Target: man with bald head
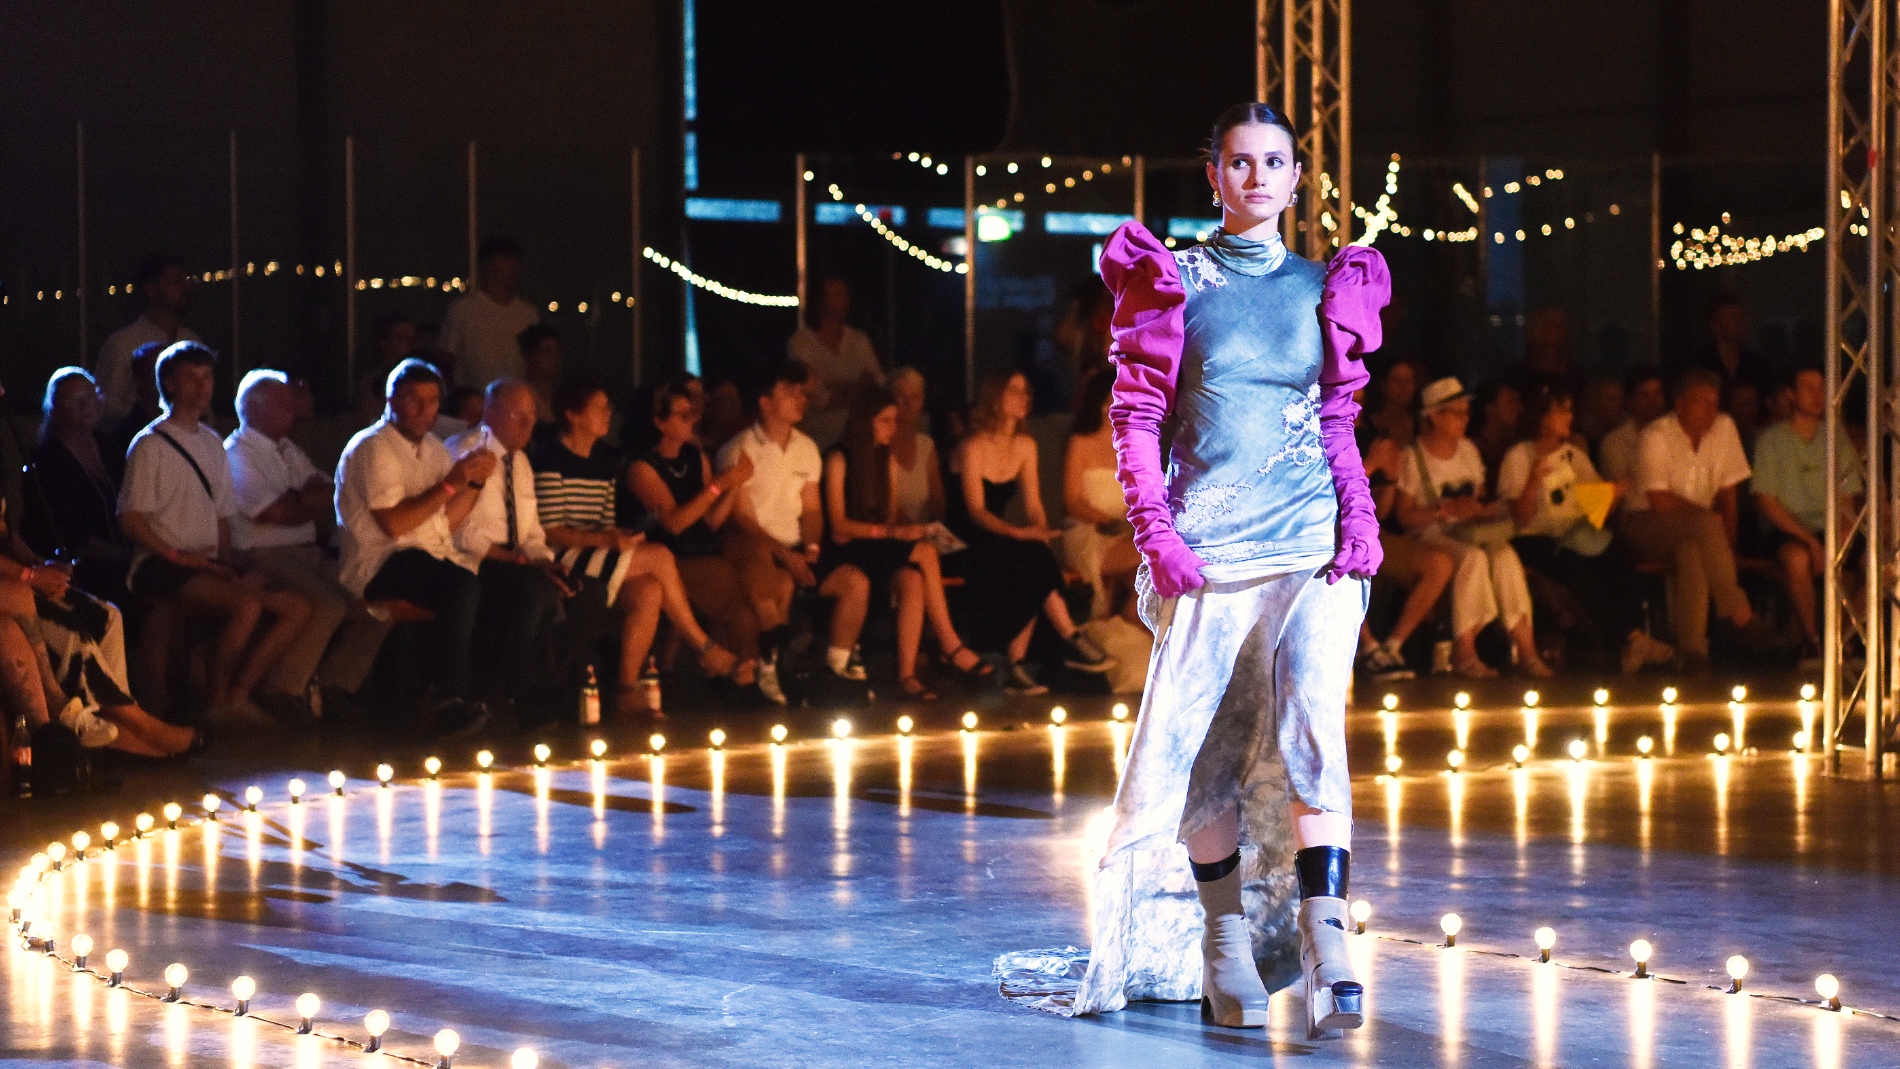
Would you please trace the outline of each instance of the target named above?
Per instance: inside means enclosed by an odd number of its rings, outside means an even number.
[[[388,627],[365,612],[339,581],[337,565],[320,545],[318,524],[330,514],[333,485],[288,436],[296,419],[299,397],[285,372],[255,368],[241,379],[236,398],[241,427],[223,441],[240,509],[230,522],[233,547],[241,563],[302,594],[311,604],[311,616],[264,682],[265,693],[286,695],[307,703],[313,713],[352,701],[371,669]]]
[[[481,592],[473,664],[493,679],[496,690],[519,702],[527,696],[525,688],[545,679],[547,639],[560,600],[572,593],[547,543],[539,518],[534,475],[525,451],[536,427],[536,396],[530,384],[518,378],[501,378],[487,385],[482,422],[447,441],[449,455],[458,458],[487,453],[495,459],[495,471],[473,488],[476,495],[466,521],[454,531],[458,564],[479,576]]]

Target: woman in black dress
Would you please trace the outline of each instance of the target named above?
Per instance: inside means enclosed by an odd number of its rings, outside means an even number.
[[[131,545],[120,532],[115,515],[119,483],[125,456],[106,447],[96,429],[103,412],[103,403],[92,376],[81,368],[69,367],[54,373],[46,386],[41,433],[25,482],[26,505],[19,527],[28,544],[43,554],[57,556],[74,565],[74,582],[95,595],[116,603],[126,601],[125,579],[132,555]]]
[[[1006,646],[1009,662],[1004,688],[1018,694],[1044,694],[1048,689],[1030,677],[1023,666],[1038,615],[1045,616],[1065,645],[1065,664],[1082,671],[1107,672],[1116,662],[1074,625],[1062,595],[1064,578],[1050,545],[1061,533],[1048,525],[1041,497],[1035,440],[1018,429],[1032,407],[1027,378],[1015,372],[985,378],[972,417],[971,434],[957,448],[954,465],[958,486],[948,497],[949,525],[970,547],[952,556],[952,571],[965,579],[971,603],[980,615],[973,628],[982,644]],[[1005,519],[1005,510],[1020,491],[1028,524],[1018,526]]]
[[[869,583],[873,595],[867,604],[890,604],[893,594],[896,604],[898,685],[904,697],[931,701],[935,696],[916,677],[916,664],[924,623],[927,616],[948,662],[967,675],[980,678],[991,671],[959,638],[948,611],[931,525],[896,523],[897,468],[890,449],[898,426],[896,401],[883,384],[865,384],[853,402],[843,440],[825,455],[823,493],[828,536],[818,564],[822,590],[834,584]],[[838,620],[847,599],[834,609],[833,646],[853,641],[864,620]]]

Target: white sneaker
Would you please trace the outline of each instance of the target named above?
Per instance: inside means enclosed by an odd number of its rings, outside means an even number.
[[[70,699],[57,718],[59,722],[77,735],[82,746],[89,749],[101,748],[108,745],[117,739],[119,731],[116,725],[97,716],[93,710],[86,708],[82,700],[76,697]]]
[[[1020,662],[1010,662],[1004,675],[1002,687],[1005,692],[1021,696],[1035,696],[1048,693],[1048,687],[1041,684],[1034,679]]]
[[[769,701],[780,706],[786,706],[788,701],[780,683],[776,659],[762,661],[758,667],[756,684],[761,694]]]
[[[865,681],[868,677],[862,659],[861,646],[854,645],[844,670],[839,673],[843,678],[854,681]]]

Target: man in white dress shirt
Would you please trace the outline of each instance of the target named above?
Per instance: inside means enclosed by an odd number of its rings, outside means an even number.
[[[239,508],[230,521],[233,546],[241,562],[304,596],[313,607],[310,618],[265,682],[268,689],[291,695],[305,695],[314,679],[321,688],[353,697],[371,669],[387,627],[364,610],[338,580],[338,566],[319,545],[316,522],[330,510],[335,486],[288,436],[295,420],[297,398],[285,372],[255,368],[242,379],[235,399],[241,427],[224,440]]]
[[[140,263],[133,286],[145,305],[139,319],[109,335],[102,346],[93,370],[107,407],[100,425],[115,426],[133,407],[136,400],[132,354],[143,344],[156,342],[165,347],[179,341],[200,341],[199,336],[182,324],[179,317],[186,305],[189,281],[179,258],[157,254]]]
[[[1738,644],[1757,651],[1773,645],[1773,635],[1756,615],[1738,582],[1734,553],[1738,516],[1738,486],[1752,474],[1733,421],[1719,412],[1720,378],[1711,371],[1695,368],[1682,374],[1673,412],[1650,423],[1642,433],[1635,486],[1620,525],[1641,558],[1670,567],[1673,580],[1670,611],[1677,646],[1691,670],[1705,669],[1708,661],[1708,611],[1712,599],[1718,614],[1733,626]]]
[[[498,236],[487,240],[478,248],[476,288],[452,303],[442,325],[440,345],[455,357],[454,380],[457,386],[481,390],[497,378],[521,378],[524,368],[519,339],[524,330],[540,322],[539,313],[515,293],[522,271],[523,249],[516,239]]]
[[[561,599],[573,593],[555,560],[540,523],[534,473],[525,452],[536,423],[535,392],[523,380],[502,378],[488,384],[482,422],[449,440],[447,447],[452,458],[486,453],[496,459],[496,469],[477,490],[468,519],[454,531],[458,563],[480,578],[481,598],[477,620],[475,664],[495,681],[495,689],[519,700],[526,697],[525,688],[542,681],[548,635]]]
[[[371,601],[405,601],[432,612],[428,670],[436,702],[430,713],[433,728],[447,732],[473,732],[486,722],[486,711],[471,702],[470,661],[481,583],[461,562],[453,531],[467,520],[478,495],[470,490],[495,472],[495,456],[483,450],[453,461],[441,441],[430,433],[442,401],[442,376],[427,362],[412,358],[400,362],[387,379],[385,417],[354,436],[339,461],[336,498],[341,554],[340,579],[346,589]]]

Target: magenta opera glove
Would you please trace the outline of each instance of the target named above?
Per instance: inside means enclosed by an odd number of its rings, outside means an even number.
[[[1157,594],[1164,598],[1181,597],[1204,586],[1205,580],[1200,570],[1204,562],[1170,529],[1148,540],[1140,549],[1149,569],[1150,579]]]
[[[1319,309],[1325,352],[1320,375],[1320,436],[1338,498],[1338,550],[1323,574],[1331,584],[1349,575],[1374,576],[1383,561],[1376,510],[1353,430],[1360,408],[1355,396],[1371,379],[1360,357],[1383,344],[1379,313],[1390,301],[1390,276],[1382,256],[1370,248],[1350,245],[1331,260]]]

